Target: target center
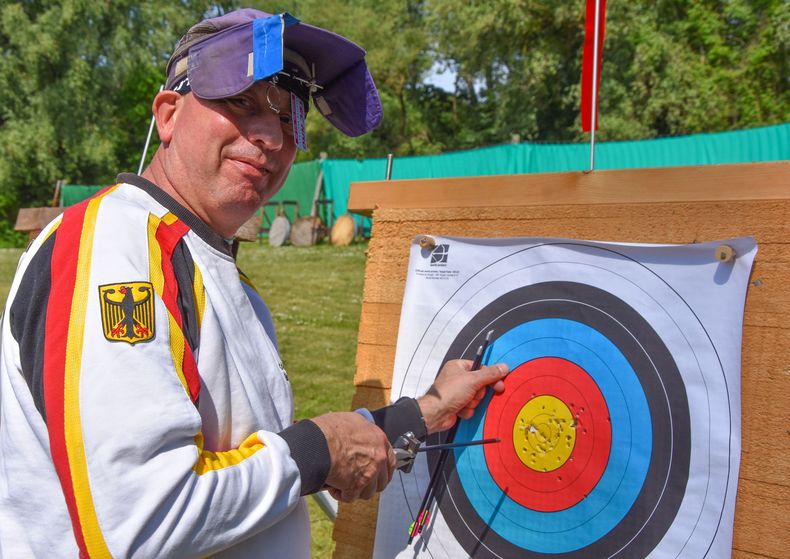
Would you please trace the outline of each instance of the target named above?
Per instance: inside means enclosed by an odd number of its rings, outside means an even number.
[[[576,428],[573,416],[569,408],[562,400],[550,395],[540,395],[529,400],[521,409],[516,417],[513,428],[513,442],[517,455],[523,464],[533,470],[540,472],[549,472],[560,468],[570,457],[574,448],[576,437]]]

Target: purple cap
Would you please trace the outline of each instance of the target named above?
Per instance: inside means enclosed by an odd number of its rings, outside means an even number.
[[[257,68],[261,60],[253,60],[253,50],[259,59],[258,46],[270,38],[257,36],[254,41],[254,21],[263,18],[272,18],[271,14],[246,7],[218,17],[205,20],[192,27],[178,43],[167,65],[166,89],[175,89],[188,78],[189,87],[196,96],[208,99],[217,99],[234,96],[246,90],[258,79],[269,79],[299,96],[306,103],[312,97],[317,110],[344,134],[354,137],[370,132],[381,122],[382,109],[378,92],[365,62],[365,50],[349,40],[329,31],[300,22],[286,13],[281,16],[283,23],[281,44],[273,45],[277,55],[282,49],[282,69],[264,77]]]

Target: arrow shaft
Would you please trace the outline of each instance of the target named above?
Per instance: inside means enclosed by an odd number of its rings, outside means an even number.
[[[421,447],[417,449],[417,452],[424,452],[450,449],[489,444],[502,442],[500,438],[490,438],[486,439],[472,441],[434,445]]]

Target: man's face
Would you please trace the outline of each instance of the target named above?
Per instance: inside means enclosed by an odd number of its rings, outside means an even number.
[[[291,125],[290,93],[265,82],[259,82],[240,95],[222,100],[203,100],[190,93],[181,98],[175,112],[171,138],[168,145],[167,179],[183,202],[212,228],[223,236],[230,237],[258,208],[275,194],[285,181],[295,156],[295,147]],[[279,114],[272,110],[271,105],[279,108]]]

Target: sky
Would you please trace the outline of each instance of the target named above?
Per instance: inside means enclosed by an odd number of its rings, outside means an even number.
[[[428,83],[451,93],[455,92],[455,81],[456,75],[454,71],[445,67],[437,62],[436,61],[430,70],[425,80]]]

